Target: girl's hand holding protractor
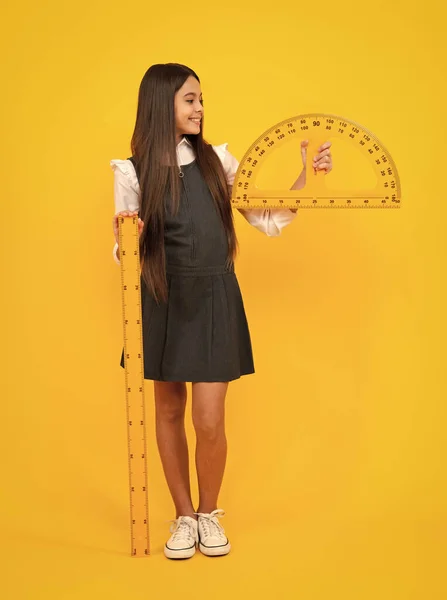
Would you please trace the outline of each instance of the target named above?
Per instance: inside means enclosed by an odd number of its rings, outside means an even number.
[[[331,171],[333,167],[332,162],[332,158],[330,150],[332,143],[328,141],[321,145],[318,150],[319,152],[313,159],[312,165],[316,174],[316,170],[325,170],[325,174],[327,174]],[[304,168],[306,168],[307,152],[308,140],[301,141],[301,154]]]

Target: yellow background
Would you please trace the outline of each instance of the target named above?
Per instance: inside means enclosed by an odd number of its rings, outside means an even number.
[[[25,2],[4,8],[1,39],[3,68],[2,119],[2,338],[2,590],[6,599],[151,598],[260,598],[433,600],[445,597],[447,586],[440,570],[446,559],[445,313],[441,271],[445,257],[445,43],[443,3],[373,2],[368,6],[349,0],[329,3],[153,2]],[[199,554],[189,561],[171,562],[162,555],[173,510],[150,425],[150,506],[152,555],[145,559],[130,559],[127,453],[123,371],[119,365],[122,343],[120,272],[112,257],[113,175],[108,161],[129,156],[139,82],[151,63],[175,61],[190,65],[201,77],[206,113],[205,138],[216,145],[227,141],[239,160],[259,134],[279,121],[306,112],[319,111],[344,116],[371,130],[390,152],[399,170],[403,194],[401,211],[302,211],[279,238],[267,238],[236,214],[241,251],[236,267],[252,334],[256,373],[230,384],[227,399],[228,461],[219,504],[227,513],[222,522],[233,546],[230,556],[214,560]],[[189,402],[188,427],[195,503],[197,496]],[[153,382],[147,382],[148,421],[153,424]]]

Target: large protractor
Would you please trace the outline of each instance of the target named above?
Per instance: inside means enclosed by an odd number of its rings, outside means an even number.
[[[361,125],[339,116],[321,113],[299,115],[283,121],[265,131],[252,145],[241,160],[234,181],[231,201],[232,207],[238,209],[259,208],[399,208],[401,197],[400,181],[395,164],[389,153],[377,137]],[[354,145],[356,149],[366,157],[376,176],[376,184],[370,189],[349,189],[349,180],[344,190],[328,190],[325,178],[332,176],[319,171],[314,172],[312,165],[312,157],[318,153],[318,148],[326,141],[331,140],[333,149],[337,142],[337,138]],[[309,140],[307,151],[306,178],[306,186],[299,190],[281,189],[261,189],[257,187],[256,181],[266,161],[273,152],[288,142],[292,137]]]

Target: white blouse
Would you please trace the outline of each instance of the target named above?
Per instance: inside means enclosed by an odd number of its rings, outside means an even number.
[[[129,160],[114,159],[109,162],[114,174],[114,186],[115,214],[122,211],[136,211],[139,207],[140,188],[133,163]],[[259,208],[237,209],[250,224],[268,236],[277,236],[281,234],[281,229],[296,218],[297,212],[281,208],[265,209]],[[227,150],[228,142],[217,146],[212,146],[222,163],[227,177],[227,181],[231,191],[239,164],[238,160]],[[177,146],[177,159],[178,165],[184,165],[193,161],[195,157],[193,148],[188,139],[184,136]],[[113,254],[115,262],[121,264],[117,256],[118,243],[114,243]]]

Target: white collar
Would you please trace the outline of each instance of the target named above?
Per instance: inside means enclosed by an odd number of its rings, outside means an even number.
[[[178,149],[181,145],[185,144],[191,147],[192,146],[189,140],[188,140],[184,135],[179,143],[178,143],[177,147]]]

